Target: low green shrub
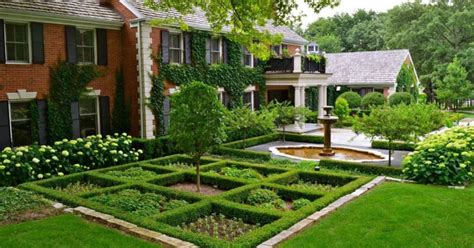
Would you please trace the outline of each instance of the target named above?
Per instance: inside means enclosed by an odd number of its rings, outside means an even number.
[[[143,150],[143,154],[139,157],[143,160],[151,159],[170,155],[174,154],[179,153],[178,149],[176,147],[174,142],[167,136],[164,136],[153,139],[147,139],[135,138],[132,140],[132,144],[133,148]]]
[[[467,184],[473,179],[474,161],[474,127],[455,127],[442,133],[429,136],[424,140],[417,144],[415,151],[406,156],[403,162],[403,171],[406,177],[422,183],[429,183],[449,185],[460,185]]]
[[[361,107],[364,109],[370,109],[371,107],[375,107],[384,105],[386,101],[385,96],[382,94],[378,92],[372,92],[367,94],[362,98],[362,100]]]
[[[352,109],[361,108],[362,98],[357,92],[347,91],[349,92],[345,92],[338,97],[338,98],[342,98],[346,100],[348,103],[350,108]]]
[[[329,159],[322,159],[319,164],[321,167],[330,168],[328,169],[335,168],[345,170],[362,172],[366,174],[378,175],[395,176],[399,176],[402,174],[402,170],[399,168],[373,164],[353,162],[341,161]]]
[[[407,151],[414,151],[416,145],[415,143],[399,141],[393,141],[392,145],[392,149],[394,150]],[[389,149],[389,142],[386,140],[373,140],[371,143],[371,147],[377,149]]]
[[[262,207],[266,208],[267,207],[272,208],[283,209],[284,207],[284,203],[282,199],[278,196],[278,194],[273,191],[268,189],[264,189],[260,188],[261,189],[256,189],[251,191],[248,196],[245,202],[250,205]]]
[[[115,170],[109,171],[105,173],[106,175],[129,180],[131,179],[136,180],[145,180],[151,178],[156,177],[158,174],[153,171],[149,170],[145,170],[141,167],[132,167],[125,170]]]
[[[297,210],[311,203],[311,201],[307,199],[303,198],[302,198],[295,200],[292,204],[292,208],[293,210]]]
[[[83,139],[57,141],[51,146],[40,146],[34,145],[27,147],[19,147],[14,150],[10,148],[5,148],[0,154],[0,185],[16,185],[24,182],[68,174],[93,169],[106,167],[130,162],[138,160],[141,150],[135,150],[132,146],[131,137],[125,134],[121,135],[116,134],[113,136],[107,136],[103,139],[101,135],[90,136]]]
[[[413,97],[410,93],[406,92],[396,92],[389,97],[388,101],[390,106],[395,106],[401,104],[409,105],[410,104],[414,102],[414,98]]]
[[[219,169],[221,170],[212,170],[208,172],[208,173],[221,175],[231,177],[244,179],[256,181],[260,180],[264,178],[265,177],[255,170],[248,168],[237,168],[232,166],[230,167],[224,167]]]
[[[101,186],[93,184],[93,183],[77,181],[77,182],[68,184],[64,187],[58,186],[54,189],[63,192],[67,194],[74,194],[72,195],[80,194],[88,192],[101,188]]]

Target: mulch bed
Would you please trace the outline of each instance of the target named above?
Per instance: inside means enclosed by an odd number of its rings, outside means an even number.
[[[183,183],[179,183],[169,186],[169,187],[180,190],[184,191],[193,192],[197,192],[197,187],[195,183],[181,182]],[[201,184],[200,191],[199,193],[206,195],[216,195],[226,191],[224,190],[218,189],[217,187],[209,186],[210,185]]]

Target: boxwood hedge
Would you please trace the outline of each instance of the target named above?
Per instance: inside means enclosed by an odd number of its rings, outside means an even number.
[[[399,141],[394,141],[392,144],[392,149],[396,150],[405,151],[414,151],[416,145],[415,143]],[[389,142],[386,140],[373,140],[371,143],[371,147],[377,149],[389,149]]]
[[[97,170],[23,184],[19,187],[41,193],[48,197],[72,206],[84,206],[100,212],[106,213],[148,229],[157,231],[195,244],[202,247],[254,247],[289,227],[314,212],[323,208],[342,196],[351,192],[369,181],[373,177],[359,176],[349,176],[340,174],[313,172],[306,172],[295,169],[284,169],[265,165],[225,160],[218,160],[206,158],[209,164],[203,166],[202,179],[203,184],[216,185],[220,188],[229,190],[214,196],[208,196],[195,193],[176,190],[165,186],[184,181],[193,182],[196,174],[191,169],[168,169],[155,177],[145,181],[120,180],[106,175],[105,171],[117,169],[121,170],[134,166],[142,166],[159,170],[163,168],[160,163],[171,161],[186,161],[190,158],[180,155],[174,155],[168,157]],[[156,192],[171,198],[187,200],[192,204],[144,217],[89,200],[90,197],[101,194],[108,194],[131,188],[145,192]],[[180,229],[178,225],[191,222],[201,217],[213,213],[221,213],[230,218],[239,218],[248,223],[261,223],[260,227],[253,231],[242,235],[232,242],[211,237],[203,234],[191,232]],[[259,187],[275,190],[285,199],[304,197],[311,200],[311,203],[295,211],[281,211],[254,207],[239,203],[240,199],[251,190]],[[256,182],[207,173],[206,171],[228,165],[232,165],[242,168],[252,168],[267,173],[279,173]],[[286,183],[303,177],[316,178],[321,181],[340,186],[329,193],[313,192],[298,190],[287,187]],[[77,181],[91,179],[95,182],[101,181],[102,188],[76,195],[72,195],[56,190],[55,186]]]

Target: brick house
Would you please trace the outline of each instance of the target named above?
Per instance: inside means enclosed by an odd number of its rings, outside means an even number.
[[[96,64],[105,74],[88,85],[89,93],[71,106],[73,138],[77,138],[99,133],[104,134],[109,133],[111,112],[113,108],[116,82],[115,77],[117,71],[121,70],[124,77],[126,99],[130,99],[131,115],[131,135],[146,138],[153,138],[156,122],[152,113],[147,104],[152,85],[150,73],[159,73],[158,63],[150,56],[161,48],[164,63],[182,64],[187,62],[190,53],[189,38],[186,33],[173,26],[161,27],[152,27],[149,21],[177,14],[159,12],[146,8],[142,1],[124,0],[103,0],[84,2],[40,1],[22,1],[0,2],[0,147],[28,145],[34,143],[47,144],[47,106],[50,78],[50,68],[62,60],[76,64]],[[286,27],[278,27],[268,24],[264,28],[275,34],[280,32],[284,37],[283,44],[271,48],[279,55],[286,51],[291,55],[298,54],[298,50],[303,50],[306,40]],[[213,37],[207,41],[206,59],[209,64],[226,62],[226,45],[223,37]],[[183,18],[194,30],[211,31],[203,12],[198,11]],[[245,99],[254,107],[254,92],[259,89],[252,85],[248,86]],[[254,57],[243,50],[241,62],[250,67],[254,66]],[[176,86],[171,82],[166,82],[164,95],[169,95],[176,91]],[[31,102],[37,102],[37,123],[32,123]],[[38,140],[32,140],[31,127],[37,128],[39,133]],[[224,89],[219,89],[219,94],[223,100]]]

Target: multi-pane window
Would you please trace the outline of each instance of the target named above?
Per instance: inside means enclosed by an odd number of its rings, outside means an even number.
[[[23,146],[32,144],[32,125],[30,108],[31,104],[30,102],[10,102],[11,125],[12,139],[12,143],[14,147]]]
[[[211,64],[216,64],[221,62],[221,40],[218,38],[212,38],[210,41],[210,50],[211,60]]]
[[[92,135],[94,135],[98,133],[98,121],[97,102],[97,98],[84,98],[80,99],[79,103],[80,113],[80,133],[81,137],[86,137]]]
[[[94,39],[95,34],[94,30],[82,29],[76,29],[76,44],[77,58],[77,62],[81,64],[94,64],[95,62],[95,45],[94,47],[95,41],[94,43],[95,37]]]
[[[28,24],[6,23],[5,26],[5,40],[7,60],[9,62],[30,63],[30,51],[29,38],[29,34],[28,30],[29,30]]]
[[[249,67],[253,67],[253,55],[245,48],[243,48],[243,61],[244,65]]]
[[[272,49],[274,54],[279,55],[281,54],[281,46],[279,45],[276,45],[272,46]]]
[[[170,63],[181,63],[182,58],[181,35],[182,34],[176,34],[170,33],[169,36],[169,57]]]

